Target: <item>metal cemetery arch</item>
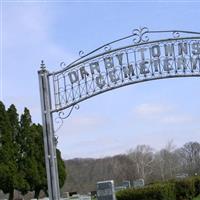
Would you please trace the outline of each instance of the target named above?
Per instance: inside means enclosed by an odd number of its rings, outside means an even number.
[[[60,65],[64,69],[51,73],[47,71],[43,62],[42,62],[40,71],[38,72],[39,76],[40,91],[42,112],[45,153],[45,158],[47,175],[49,196],[50,200],[59,200],[60,196],[57,165],[56,154],[56,142],[53,120],[60,120],[61,122],[71,114],[73,108],[79,109],[78,103],[99,94],[121,87],[128,85],[157,79],[200,76],[200,33],[198,32],[171,30],[173,31],[150,31],[146,28],[135,29],[131,35],[111,42],[100,47],[87,54],[82,51],[79,52],[80,58],[67,66],[63,61]]]

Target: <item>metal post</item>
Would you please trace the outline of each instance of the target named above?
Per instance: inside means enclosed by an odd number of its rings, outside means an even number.
[[[42,115],[43,129],[44,151],[45,149],[45,160],[47,176],[48,186],[49,200],[60,200],[60,192],[58,174],[57,162],[56,153],[56,142],[54,134],[53,122],[53,118],[51,110],[51,97],[50,93],[49,76],[48,77],[49,72],[47,71],[43,62],[42,60],[41,66],[41,70],[38,71],[39,79],[40,94],[41,102]]]

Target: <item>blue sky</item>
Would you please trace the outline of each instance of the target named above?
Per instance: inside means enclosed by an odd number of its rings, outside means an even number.
[[[199,23],[200,15],[200,1],[114,1],[110,2],[102,1],[22,1],[2,1],[2,31],[2,35],[1,98],[7,107],[13,102],[21,113],[24,107],[28,107],[31,111],[34,123],[41,122],[39,91],[37,72],[40,66],[40,62],[43,58],[49,71],[55,71],[60,69],[60,62],[64,61],[68,63],[79,57],[77,53],[81,50],[88,52],[109,41],[131,34],[132,30],[139,27],[146,26],[151,30],[159,30],[178,29],[196,31],[200,31]],[[200,105],[199,78],[183,78],[181,79],[170,79],[154,81],[133,85],[102,94],[81,103],[78,111],[74,110],[70,118],[64,121],[64,125],[56,134],[58,138],[58,145],[65,159],[76,157],[100,157],[124,153],[140,144],[148,144],[157,150],[165,146],[168,141],[173,140],[174,144],[178,147],[189,141],[200,141]]]

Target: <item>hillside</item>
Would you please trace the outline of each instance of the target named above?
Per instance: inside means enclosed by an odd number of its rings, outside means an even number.
[[[106,180],[115,180],[115,186],[121,184],[123,180],[128,180],[132,181],[139,178],[143,178],[146,184],[151,183],[157,181],[164,181],[178,177],[182,176],[186,177],[189,176],[200,175],[200,143],[196,142],[187,142],[183,147],[179,148],[174,148],[170,142],[165,148],[158,151],[154,151],[150,146],[146,145],[138,145],[135,149],[131,150],[125,155],[117,155],[113,157],[107,157],[99,159],[74,159],[65,161],[66,170],[68,175],[64,185],[62,191],[85,193],[92,191],[96,189],[96,182]]]
[[[124,180],[131,180],[135,179],[134,174],[133,164],[131,160],[125,155],[118,155],[113,157],[108,157],[100,159],[74,159],[65,161],[66,170],[68,175],[65,183],[62,189],[63,193],[64,191],[68,191],[72,192],[75,191],[81,193],[86,193],[90,191],[96,190],[96,181],[110,180],[110,179],[114,180],[116,184],[120,183]]]

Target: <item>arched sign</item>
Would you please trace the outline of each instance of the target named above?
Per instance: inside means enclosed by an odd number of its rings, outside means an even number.
[[[61,64],[62,69],[56,72],[49,73],[45,68],[42,62],[42,68],[39,72],[40,88],[43,120],[46,163],[50,199],[59,199],[59,190],[57,174],[57,168],[55,150],[53,123],[53,113],[57,113],[60,119],[68,117],[75,105],[82,101],[102,93],[121,87],[128,85],[152,80],[168,78],[200,76],[200,33],[188,31],[150,31],[145,27],[140,29],[135,29],[131,35],[114,41],[104,45],[89,53],[84,55],[83,51],[80,51],[80,58],[67,66],[63,61]],[[72,108],[67,116],[63,116],[64,111],[68,108]]]

